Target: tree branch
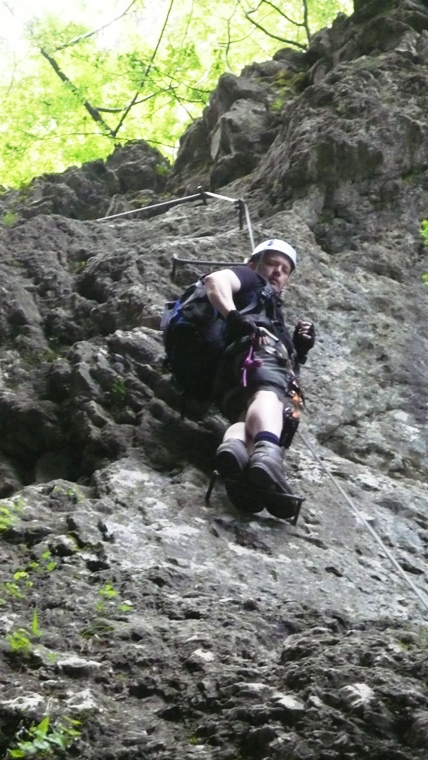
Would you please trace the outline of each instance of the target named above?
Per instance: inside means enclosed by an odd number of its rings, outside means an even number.
[[[124,17],[135,3],[138,0],[133,0],[123,13],[113,19],[107,23],[98,28],[74,38],[68,42],[61,46],[55,48],[55,52],[63,50],[70,46],[76,44],[81,41],[89,38],[95,35],[101,31],[109,27],[110,25]]]
[[[303,24],[307,35],[308,42],[312,41],[311,40],[312,35],[309,26],[308,13],[309,15],[308,8],[308,4],[307,0],[302,0],[303,4],[304,18]]]
[[[231,23],[234,16],[237,8],[240,4],[240,0],[237,0],[234,8],[231,14],[227,20],[227,41],[225,47],[225,59],[230,69],[231,67],[229,61],[229,53],[230,47],[232,43],[231,34]]]
[[[284,19],[293,25],[303,27],[305,23],[302,23],[295,21],[289,17],[278,7],[268,0],[261,0],[258,8],[247,12],[246,14],[248,18],[248,15],[256,12],[263,5],[267,5],[272,8],[275,12],[279,13]],[[302,1],[305,3],[305,0]]]
[[[264,33],[271,38],[276,39],[281,42],[292,45],[306,51],[307,46],[296,41],[280,37],[270,32],[263,27],[259,24],[249,17],[248,13],[246,11],[245,15],[248,21],[253,24],[253,25]]]
[[[124,112],[116,127],[113,131],[113,136],[116,137],[124,122],[131,108],[135,105],[140,92],[145,80],[147,77],[152,67],[163,37],[174,2],[174,0],[170,0],[170,4],[167,12],[163,26],[159,37],[149,63],[147,67],[138,89],[130,103]]]
[[[49,55],[45,49],[40,48],[40,51],[43,57],[47,60],[58,76],[72,91],[81,101],[93,120],[98,123],[99,123],[105,133],[109,136],[114,138],[115,134],[101,116],[98,109],[94,108],[87,100],[83,99],[78,89],[61,69],[53,57]]]
[[[134,102],[133,101],[133,105],[138,105],[151,99],[158,96],[160,94],[168,92],[176,89],[179,85],[171,85],[153,93],[152,93]],[[101,107],[96,107],[97,112],[119,113],[124,111],[128,109],[128,105],[124,107],[113,108]]]

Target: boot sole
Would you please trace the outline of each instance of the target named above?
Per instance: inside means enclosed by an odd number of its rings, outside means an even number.
[[[216,468],[222,478],[228,478],[239,477],[243,475],[244,469],[237,457],[230,451],[225,450],[217,454],[215,461]]]
[[[261,500],[255,499],[253,491],[249,495],[247,492],[250,485],[245,479],[243,473],[241,479],[233,479],[225,480],[225,486],[228,497],[232,504],[238,509],[243,512],[252,514],[260,512],[264,509],[264,505]]]
[[[268,493],[275,494],[283,494],[284,496],[291,495],[290,489],[286,485],[287,490],[281,487],[269,471],[269,467],[260,462],[261,463],[256,463],[250,466],[248,473],[248,479],[252,484]]]
[[[249,495],[248,491],[250,485],[246,478],[247,468],[243,467],[232,451],[225,450],[216,455],[216,467],[220,476],[225,482],[225,486],[228,497],[232,504],[241,511],[248,513],[256,513],[262,511],[264,507],[254,498],[254,494]]]
[[[248,478],[254,487],[261,491],[260,497],[269,513],[276,517],[286,519],[294,517],[299,503],[293,496],[290,490],[283,490],[269,472],[268,467],[264,467],[262,463],[258,463],[251,466],[248,473]]]
[[[278,494],[275,496],[271,495],[266,498],[265,506],[268,512],[277,518],[288,519],[295,517],[299,504],[297,500],[286,494]]]

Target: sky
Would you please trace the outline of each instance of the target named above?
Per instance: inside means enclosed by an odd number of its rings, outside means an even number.
[[[83,21],[94,29],[112,20],[116,15],[120,15],[130,4],[130,0],[111,0],[107,3],[103,0],[75,0],[71,3],[60,3],[56,0],[0,0],[0,40],[3,56],[9,52],[17,56],[24,55],[27,44],[25,40],[25,26],[34,19],[51,12],[66,22],[72,21]]]
[[[35,17],[39,16],[46,11],[54,11],[58,14],[58,1],[52,0],[21,0],[0,0],[0,20],[1,38],[5,40],[14,48],[20,43],[25,25]],[[66,10],[61,10],[61,15],[66,14]]]

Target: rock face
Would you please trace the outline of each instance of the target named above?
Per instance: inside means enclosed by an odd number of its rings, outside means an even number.
[[[42,214],[58,214],[81,220],[93,219],[137,209],[156,200],[157,194],[164,190],[169,167],[168,162],[157,150],[149,146],[144,140],[130,142],[124,147],[118,147],[106,161],[100,160],[85,163],[80,170],[73,166],[62,174],[50,174],[34,180],[27,186],[19,191],[11,191],[4,194],[0,201],[0,206],[11,215],[19,215],[26,219]]]
[[[185,135],[173,170],[143,143],[131,144],[104,161],[35,180],[26,193],[4,193],[0,231],[0,524],[1,546],[0,611],[0,755],[36,738],[36,726],[49,714],[44,751],[91,760],[207,758],[218,760],[425,760],[428,737],[427,641],[428,503],[428,307],[422,274],[428,270],[428,257],[419,232],[428,208],[427,130],[428,12],[426,2],[359,0],[353,13],[315,36],[306,54],[282,49],[272,61],[248,66],[240,77],[224,75],[203,116]],[[235,205],[218,199],[183,205],[152,217],[95,221],[108,213],[195,190],[199,184],[226,197],[246,199],[256,241],[282,236],[296,246],[301,258],[284,304],[290,325],[305,314],[317,324],[317,342],[302,373],[308,406],[299,437],[287,454],[286,468],[295,489],[307,496],[296,527],[266,515],[243,516],[230,505],[220,483],[207,504],[204,499],[214,454],[226,423],[215,411],[192,407],[185,418],[164,366],[159,320],[165,300],[178,295],[202,270],[195,260],[239,262],[250,250],[248,231],[239,229]],[[173,253],[191,261],[170,278]]]

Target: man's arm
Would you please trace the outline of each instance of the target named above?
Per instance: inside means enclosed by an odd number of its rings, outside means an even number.
[[[229,312],[237,310],[233,298],[233,294],[237,292],[241,289],[241,283],[238,277],[232,270],[225,269],[220,271],[209,274],[204,278],[204,282],[206,289],[207,296],[210,302],[220,313],[225,318],[228,316]]]

